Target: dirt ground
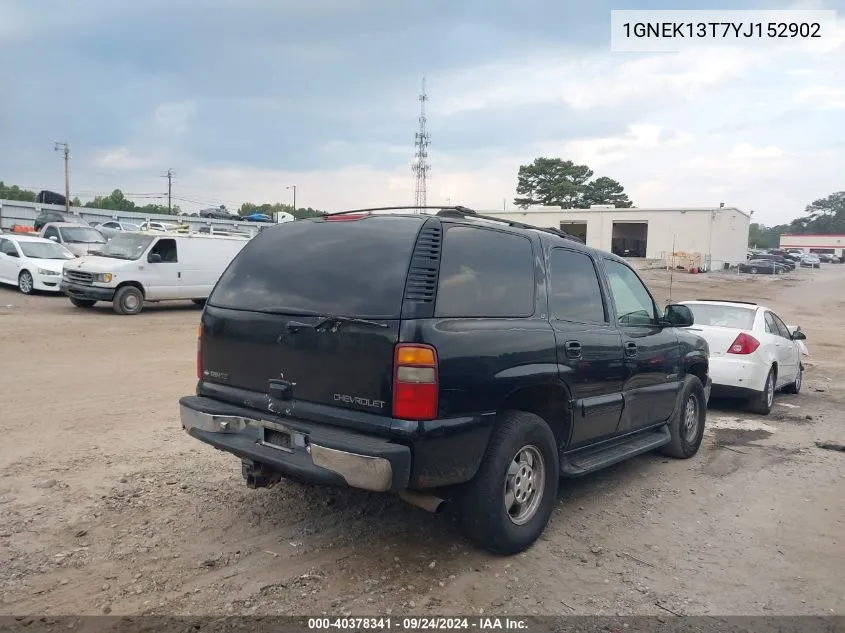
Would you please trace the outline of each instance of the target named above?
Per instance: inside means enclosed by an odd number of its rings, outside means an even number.
[[[845,442],[840,362],[845,344],[843,325],[845,266],[826,265],[819,271],[800,270],[789,278],[745,278],[724,274],[673,276],[673,299],[728,297],[763,302],[806,331],[809,354],[803,393],[777,396],[775,410],[766,418],[749,415],[730,403],[713,403],[701,452],[691,461],[676,461],[649,454],[582,480],[563,480],[557,509],[545,534],[528,552],[506,559],[475,550],[459,533],[449,512],[433,517],[392,497],[285,482],[270,490],[247,490],[236,459],[189,438],[181,429],[176,400],[195,389],[195,339],[199,310],[191,305],[152,307],[136,317],[119,317],[106,306],[90,312],[76,310],[63,297],[28,297],[0,288],[0,476],[0,614],[289,614],[304,615],[497,614],[755,614],[842,614],[845,610],[845,453],[817,448],[816,441]],[[645,274],[659,302],[669,298],[669,276],[664,270]]]

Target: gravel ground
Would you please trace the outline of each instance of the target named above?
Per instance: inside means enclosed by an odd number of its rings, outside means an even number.
[[[563,480],[558,506],[544,536],[531,550],[511,558],[495,557],[474,549],[459,533],[449,512],[434,517],[392,497],[285,482],[269,490],[247,490],[237,460],[187,437],[178,420],[177,399],[194,390],[195,335],[199,312],[192,304],[150,308],[137,317],[118,317],[106,306],[89,311],[76,310],[63,297],[25,296],[0,288],[0,343],[4,365],[0,378],[3,439],[0,452],[0,614],[282,615],[529,614],[587,615],[842,614],[845,608],[845,453],[817,447],[816,442],[845,442],[839,362],[845,342],[842,329],[844,266],[827,265],[820,271],[800,271],[788,277],[744,279],[728,274],[674,275],[673,299],[721,296],[761,301],[805,329],[810,356],[802,395],[778,397],[770,417],[751,416],[730,403],[713,403],[701,454],[688,462],[647,455],[581,480]],[[669,278],[665,270],[645,273],[659,300],[668,298]]]

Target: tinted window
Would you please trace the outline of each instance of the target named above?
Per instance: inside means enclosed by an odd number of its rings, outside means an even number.
[[[16,249],[14,245],[11,241],[7,240],[0,240],[0,252],[12,256],[17,256],[18,254]]]
[[[47,238],[56,237],[58,240],[59,236],[59,233],[56,227],[49,227],[45,230],[44,237]]]
[[[755,309],[732,306],[727,306],[708,304],[699,304],[691,303],[686,305],[690,308],[694,316],[694,324],[700,325],[748,330],[752,329],[755,317]]]
[[[223,275],[209,299],[211,305],[247,310],[278,309],[304,310],[323,315],[393,318],[399,317],[409,263],[417,234],[425,218],[375,216],[353,221],[319,221],[305,220],[273,226],[260,233],[243,248]]]
[[[791,336],[787,327],[778,316],[772,313],[772,318],[777,331],[776,333],[781,336],[790,340]]]
[[[559,248],[551,250],[550,261],[550,311],[553,318],[570,321],[595,323],[607,321],[597,274],[591,258],[586,254]]]
[[[605,260],[605,265],[612,297],[616,307],[618,323],[632,325],[651,325],[656,322],[655,305],[645,286],[631,268],[614,260]]]
[[[439,317],[526,317],[534,314],[535,283],[533,249],[529,239],[522,236],[488,229],[462,226],[451,226],[445,232],[435,313]]]

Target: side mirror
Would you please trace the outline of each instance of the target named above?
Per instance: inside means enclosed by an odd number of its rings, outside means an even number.
[[[694,316],[690,308],[685,305],[675,304],[671,304],[665,307],[664,313],[663,324],[669,327],[691,327],[694,323]]]
[[[154,264],[163,262],[162,261],[162,256],[158,253],[150,253],[148,257],[148,262]]]
[[[801,341],[806,340],[806,336],[804,332],[799,329],[796,329],[792,334],[791,336],[792,340]]]
[[[48,239],[54,242],[58,242],[58,238],[55,236],[50,236]]]

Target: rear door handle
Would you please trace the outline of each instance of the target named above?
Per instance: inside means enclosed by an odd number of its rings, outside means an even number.
[[[632,341],[628,341],[625,346],[625,352],[627,356],[636,356],[638,349],[636,343]]]
[[[567,341],[565,344],[565,353],[568,358],[580,358],[582,353],[582,346],[580,342],[576,341]]]

